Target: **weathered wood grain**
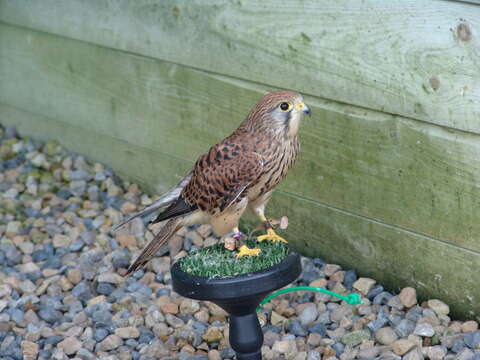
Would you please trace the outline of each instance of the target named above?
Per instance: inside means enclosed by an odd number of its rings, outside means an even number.
[[[212,144],[220,140],[236,127],[252,105],[266,89],[258,85],[104,48],[10,26],[4,25],[0,27],[0,101],[10,105],[85,129],[95,130],[99,140],[103,135],[165,155],[173,159],[193,161]],[[285,191],[382,222],[429,236],[470,249],[480,251],[480,221],[480,143],[478,135],[449,130],[433,125],[309,97],[307,101],[313,110],[313,116],[303,124],[301,132],[302,148],[300,160],[281,188]],[[155,160],[153,156],[144,159],[137,157],[144,167]],[[108,162],[113,164],[112,158],[123,155],[112,153]],[[162,166],[155,164],[157,171]]]
[[[290,225],[285,235],[293,245],[311,256],[320,256],[331,262],[339,263],[348,268],[355,267],[361,275],[373,277],[393,291],[405,286],[415,286],[422,298],[435,296],[449,303],[455,318],[480,318],[480,289],[472,272],[480,267],[480,253],[453,246],[422,235],[407,231],[338,209],[282,191],[277,191],[269,208],[270,215],[289,215]],[[174,159],[164,154],[98,133],[93,129],[78,127],[69,123],[51,119],[0,103],[0,123],[7,126],[17,126],[22,134],[44,139],[58,138],[69,150],[82,153],[89,159],[106,163],[127,178],[154,192],[161,192],[165,184],[173,184],[192,165],[189,161]]]
[[[429,0],[387,1],[338,1],[298,0],[276,1],[168,0],[106,1],[86,0],[66,1],[0,0],[0,20],[6,22],[178,63],[243,79],[261,82],[271,86],[295,89],[312,95],[473,132],[480,133],[480,7],[469,3]]]

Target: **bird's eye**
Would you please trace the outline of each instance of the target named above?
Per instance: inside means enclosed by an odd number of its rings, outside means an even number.
[[[283,111],[287,111],[291,109],[291,104],[287,103],[288,102],[284,102],[280,104],[280,109]]]

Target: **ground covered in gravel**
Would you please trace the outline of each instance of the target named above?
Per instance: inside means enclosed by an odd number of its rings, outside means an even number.
[[[228,330],[225,313],[214,304],[181,298],[171,290],[170,268],[171,262],[193,250],[217,243],[208,226],[185,229],[175,236],[170,245],[144,269],[125,278],[126,267],[152,235],[139,218],[114,235],[110,227],[125,216],[151,203],[151,198],[134,185],[122,180],[101,164],[89,164],[80,156],[66,152],[56,142],[42,143],[19,137],[13,128],[0,130],[0,359],[105,359],[114,360],[143,359],[170,359],[197,360],[233,359],[233,353],[228,343]],[[480,359],[480,332],[476,321],[452,321],[449,317],[449,307],[438,299],[418,304],[414,288],[407,288],[397,295],[387,292],[372,279],[358,277],[355,270],[346,270],[318,259],[303,258],[304,272],[295,285],[309,285],[323,287],[341,293],[360,292],[365,304],[352,306],[323,294],[307,292],[290,293],[273,300],[259,314],[265,334],[264,359],[314,360],[323,359]]]

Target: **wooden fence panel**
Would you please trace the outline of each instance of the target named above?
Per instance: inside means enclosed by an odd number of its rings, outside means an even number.
[[[270,86],[295,89],[308,94],[477,133],[480,132],[480,25],[480,7],[469,3],[432,0],[377,1],[323,0],[248,1],[198,0],[128,0],[108,1],[86,0],[66,1],[0,0],[0,21],[6,22],[152,57],[234,77],[264,83]]]

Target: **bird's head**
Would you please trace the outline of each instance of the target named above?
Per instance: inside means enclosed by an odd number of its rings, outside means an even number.
[[[289,91],[274,91],[265,95],[255,106],[251,111],[246,120],[249,127],[255,131],[272,131],[283,136],[293,137],[297,134],[300,123],[305,114],[310,114],[310,109],[304,102],[302,95],[298,93]]]

